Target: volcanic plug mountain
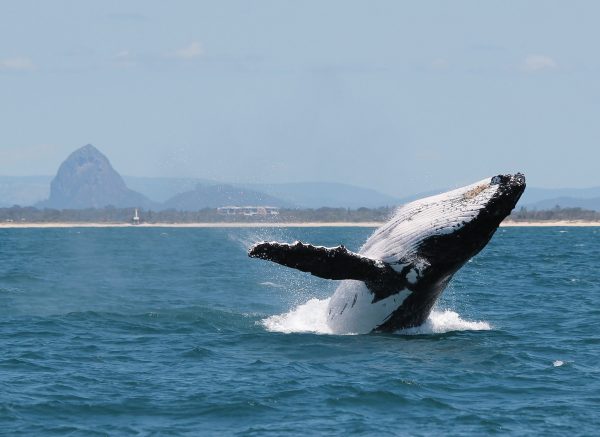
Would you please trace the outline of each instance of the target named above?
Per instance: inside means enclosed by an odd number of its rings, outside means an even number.
[[[117,207],[150,207],[153,203],[143,195],[128,188],[120,175],[114,170],[109,161],[100,151],[90,144],[89,144],[73,152],[61,165],[51,184],[49,199],[41,205],[52,208],[63,209],[99,208],[111,205]]]

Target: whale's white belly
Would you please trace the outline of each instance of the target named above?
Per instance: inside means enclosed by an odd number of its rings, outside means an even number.
[[[372,304],[374,296],[363,281],[344,280],[336,290],[329,303],[328,309],[327,322],[332,332],[340,334],[351,333],[362,334],[371,332],[385,321],[403,302],[410,294],[410,290],[405,290]]]

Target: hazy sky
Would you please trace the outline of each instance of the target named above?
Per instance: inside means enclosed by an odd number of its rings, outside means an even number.
[[[121,174],[144,176],[186,176],[242,182],[335,181],[365,186],[398,195],[463,184],[499,172],[525,171],[532,186],[600,186],[600,2],[594,1],[313,1],[126,1],[0,1],[0,175],[54,174],[61,161],[73,150],[90,142],[101,149]]]

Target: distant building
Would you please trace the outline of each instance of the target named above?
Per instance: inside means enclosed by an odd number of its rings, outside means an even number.
[[[279,207],[263,206],[246,206],[242,207],[236,206],[217,207],[217,212],[222,215],[245,216],[274,216],[279,215]]]
[[[134,216],[132,219],[132,224],[135,225],[139,225],[140,223],[140,218],[138,213],[138,209],[136,207],[135,211]]]

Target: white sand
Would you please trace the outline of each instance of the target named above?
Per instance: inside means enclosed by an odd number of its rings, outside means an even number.
[[[7,222],[0,223],[0,229],[7,228],[103,228],[116,227],[120,228],[129,227],[135,227],[146,228],[150,227],[163,228],[250,228],[285,227],[370,227],[375,228],[380,226],[384,223],[376,222],[309,222],[303,223],[299,222],[289,223],[228,223],[221,222],[197,223],[155,223],[157,224],[144,223],[137,225],[126,223],[65,223],[63,222],[51,223]],[[577,227],[600,226],[600,222],[584,221],[551,221],[525,222],[505,221],[500,225],[503,227],[540,227],[559,226]]]
[[[239,222],[235,223],[214,222],[200,223],[143,223],[138,225],[134,225],[127,223],[41,223],[15,222],[5,222],[0,224],[0,229],[5,228],[97,228],[120,227],[135,227],[146,228],[150,227],[163,228],[253,228],[276,227],[375,227],[379,227],[383,223],[375,222],[359,222],[355,223],[349,222],[331,222],[283,223],[243,223]]]
[[[600,226],[600,221],[584,221],[578,220],[566,221],[522,221],[517,222],[515,221],[506,221],[506,220],[501,223],[502,227],[565,227],[591,227]]]

